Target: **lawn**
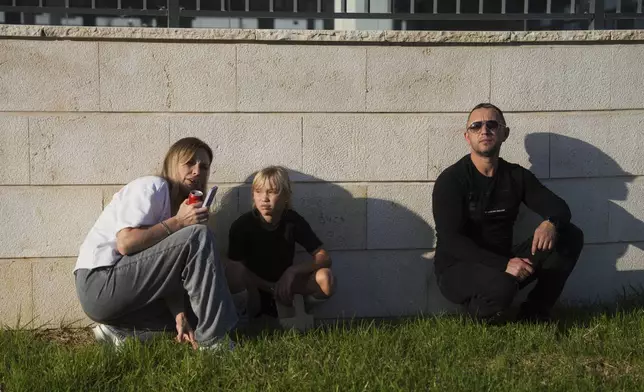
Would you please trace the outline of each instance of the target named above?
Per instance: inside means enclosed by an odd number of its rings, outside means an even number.
[[[93,343],[88,330],[36,331],[0,330],[0,391],[199,391],[204,390],[279,391],[409,391],[413,390],[502,391],[546,390],[551,391],[627,391],[644,390],[644,310],[635,308],[616,312],[592,313],[572,310],[559,324],[534,325],[513,323],[502,325],[480,324],[461,317],[445,316],[401,320],[396,322],[364,322],[322,327],[302,335],[292,332],[275,332],[252,336],[235,336],[239,346],[233,351],[221,353],[196,352],[167,338],[159,339],[147,345],[130,342],[119,352]]]

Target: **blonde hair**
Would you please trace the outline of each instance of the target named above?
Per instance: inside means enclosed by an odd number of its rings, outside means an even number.
[[[203,149],[212,163],[213,155],[211,148],[206,143],[195,137],[188,137],[179,140],[172,145],[166,154],[164,159],[163,166],[160,176],[164,178],[170,185],[170,195],[173,215],[176,211],[186,195],[180,195],[181,188],[176,186],[177,176],[177,170],[179,165],[191,160],[199,149]]]
[[[285,208],[291,208],[291,194],[292,196],[291,184],[287,170],[283,167],[279,166],[269,166],[259,171],[255,176],[252,183],[251,190],[254,191],[262,187],[267,181],[275,189],[277,193],[285,198]],[[255,207],[253,199],[252,201],[254,207]]]

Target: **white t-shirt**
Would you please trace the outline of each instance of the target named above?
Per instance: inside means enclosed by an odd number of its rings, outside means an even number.
[[[113,265],[123,256],[117,251],[116,240],[116,233],[125,228],[135,228],[143,226],[152,226],[171,217],[171,206],[168,183],[162,177],[148,176],[136,179],[125,186],[114,195],[112,200],[106,207],[88,234],[80,248],[79,254],[74,271],[78,269],[91,269]]]

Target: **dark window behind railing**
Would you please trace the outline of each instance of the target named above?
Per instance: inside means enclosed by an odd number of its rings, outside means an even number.
[[[644,28],[643,0],[0,0],[0,22],[7,24],[34,24],[57,25],[171,27],[221,27],[260,28],[347,29],[436,30],[500,30],[623,29]]]

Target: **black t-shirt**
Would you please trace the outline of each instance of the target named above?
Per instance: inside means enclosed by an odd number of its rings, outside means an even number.
[[[306,220],[294,211],[289,209],[285,210],[278,225],[272,226],[265,222],[257,210],[252,211],[244,214],[232,224],[229,234],[229,245],[228,258],[235,261],[243,261],[249,269],[261,278],[275,283],[288,267],[292,266],[295,250],[295,243],[300,244],[307,252],[312,253],[321,247],[322,243],[315,234]]]
[[[494,176],[486,177],[479,172],[471,161],[471,157],[467,155],[444,171],[437,179],[433,192],[433,212],[436,226],[437,242],[435,261],[436,272],[440,273],[451,265],[458,262],[467,262],[480,263],[503,270],[512,254],[513,229],[521,202],[544,218],[553,218],[562,223],[568,223],[571,217],[570,210],[565,202],[542,184],[531,172],[520,166],[500,159]]]

